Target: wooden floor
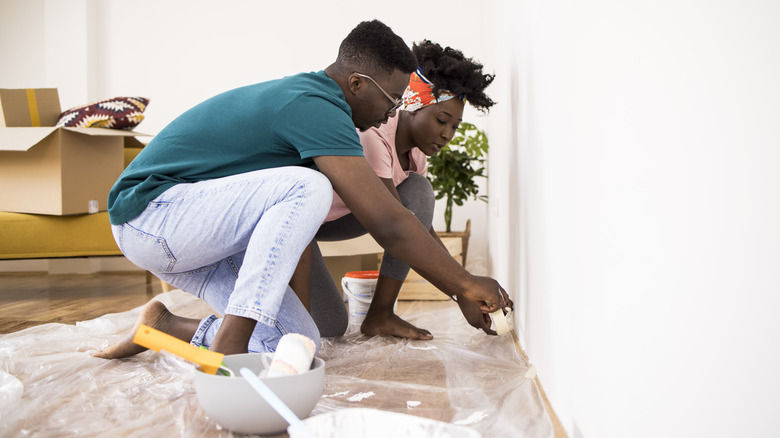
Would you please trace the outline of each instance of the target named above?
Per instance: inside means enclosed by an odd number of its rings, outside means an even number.
[[[14,332],[29,327],[50,322],[72,324],[76,322],[95,318],[108,313],[123,312],[143,304],[163,290],[159,280],[147,281],[146,274],[142,272],[116,273],[50,275],[43,273],[0,273],[0,334]]]

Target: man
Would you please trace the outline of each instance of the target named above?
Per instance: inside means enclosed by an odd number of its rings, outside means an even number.
[[[195,344],[226,354],[273,351],[284,333],[295,332],[308,336],[319,346],[319,323],[307,313],[308,291],[299,298],[288,284],[297,266],[307,270],[308,246],[328,212],[334,189],[379,244],[399,257],[448,294],[456,297],[469,323],[486,331],[490,328],[484,313],[513,304],[494,279],[471,276],[433,240],[421,223],[392,196],[366,162],[355,127],[363,130],[381,125],[397,109],[417,60],[400,37],[379,21],[360,23],[342,42],[336,62],[320,72],[306,73],[232,90],[205,101],[181,115],[157,135],[122,174],[109,195],[109,214],[114,235],[122,251],[131,261],[169,283],[205,300],[225,318],[212,315],[201,320],[173,316],[160,302],[151,301],[137,320]],[[125,357],[143,350],[129,338],[94,355],[106,358]],[[311,302],[336,309],[341,297],[315,297]]]

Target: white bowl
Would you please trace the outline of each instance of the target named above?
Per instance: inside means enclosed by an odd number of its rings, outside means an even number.
[[[224,364],[234,372],[237,376],[212,375],[198,371],[195,378],[196,393],[201,404],[208,416],[225,429],[246,434],[275,434],[284,432],[288,424],[253,388],[238,372],[244,366],[259,375],[269,365],[274,353],[259,353],[224,356]],[[261,377],[262,381],[301,419],[308,417],[322,395],[324,388],[324,375],[325,363],[321,358],[315,358],[310,370],[298,375],[274,377]]]

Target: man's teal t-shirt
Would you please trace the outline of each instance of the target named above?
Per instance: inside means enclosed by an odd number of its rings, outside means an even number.
[[[139,215],[153,199],[175,184],[195,182],[258,170],[286,166],[304,166],[316,169],[312,157],[328,155],[351,156],[363,156],[363,151],[351,117],[351,111],[339,86],[322,71],[314,73],[305,73],[231,90],[207,100],[184,113],[169,124],[151,141],[123,172],[109,193],[108,210],[111,224],[119,225]]]

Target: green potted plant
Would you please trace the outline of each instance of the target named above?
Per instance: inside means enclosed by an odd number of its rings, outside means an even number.
[[[453,206],[461,206],[470,198],[487,202],[487,195],[479,195],[479,189],[476,178],[486,178],[485,172],[486,155],[489,148],[488,138],[484,131],[469,123],[463,122],[459,127],[452,141],[439,152],[428,159],[428,178],[432,185],[437,200],[446,199],[444,214],[445,226],[445,232],[438,234],[442,237],[459,237],[463,238],[462,261],[465,266],[470,228],[470,220],[466,222],[466,231],[453,233],[451,227]]]

